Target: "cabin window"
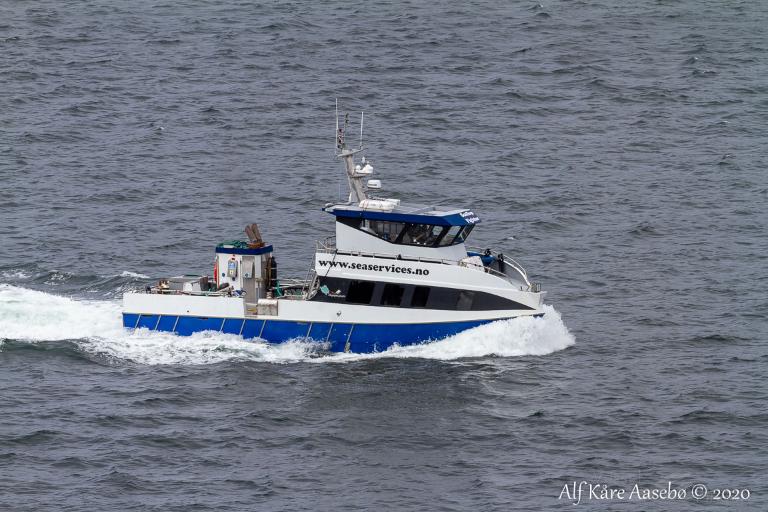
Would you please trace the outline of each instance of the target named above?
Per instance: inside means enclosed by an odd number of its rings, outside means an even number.
[[[444,231],[448,229],[446,226],[433,225],[427,224],[412,224],[408,223],[398,242],[407,245],[411,245],[431,247],[436,245]]]
[[[532,308],[500,296],[480,291],[474,291],[440,287],[418,286],[407,284],[384,283],[380,282],[321,277],[317,291],[310,300],[324,302],[382,306],[393,306],[455,311],[477,311],[515,309],[527,310]],[[380,293],[376,290],[381,290],[381,296],[377,299]]]
[[[381,298],[381,304],[387,306],[399,306],[401,302],[404,291],[404,287],[402,286],[390,283],[386,283],[384,287]]]
[[[467,311],[472,309],[472,304],[474,296],[474,291],[463,290],[458,293],[458,299],[456,309],[460,311]]]
[[[413,296],[412,295],[410,306],[414,308],[425,308],[429,299],[430,289],[429,287],[417,286],[414,287]]]
[[[430,247],[442,247],[462,243],[466,240],[475,225],[455,226],[446,226],[430,224],[424,224],[397,222],[356,218],[337,217],[337,222],[353,228],[358,229],[388,242],[396,244]]]
[[[404,223],[363,219],[359,229],[389,242],[395,242],[398,238],[405,225]]]
[[[440,246],[448,246],[453,244],[456,237],[463,228],[462,226],[451,226],[446,233],[442,238],[439,243]]]
[[[444,233],[449,229],[443,226],[430,226],[426,243],[425,245],[430,246],[436,246],[439,241]]]
[[[356,229],[360,229],[361,220],[360,218],[338,217],[335,219],[340,223],[344,225],[349,226]]]
[[[436,287],[432,287],[428,299],[427,307],[430,309],[451,310],[455,310],[457,302],[457,290],[449,288]]]
[[[356,304],[369,304],[372,297],[375,283],[370,281],[358,281],[354,280],[350,282],[346,297],[346,302]]]
[[[470,233],[473,229],[475,225],[473,224],[471,225],[465,225],[463,228],[455,238],[455,239],[453,243],[463,243],[468,237]]]

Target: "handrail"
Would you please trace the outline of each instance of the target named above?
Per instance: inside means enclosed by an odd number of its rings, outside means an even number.
[[[336,249],[335,236],[329,236],[324,239],[316,241],[316,250],[331,250]]]
[[[197,296],[220,297],[228,297],[232,295],[232,290],[229,288],[219,291],[199,291],[183,290],[161,289],[154,287],[152,287],[149,292],[145,293],[160,295],[184,295]]]
[[[505,265],[509,265],[511,267],[520,274],[528,287],[530,291],[535,291],[536,286],[531,283],[527,273],[523,266],[517,261],[513,258],[504,255],[504,261]],[[477,247],[467,247],[468,250],[482,254],[486,251],[485,250]],[[499,261],[498,257],[500,253],[498,252],[494,254],[492,251],[491,255],[495,257],[497,261]]]
[[[510,257],[505,254],[504,257],[504,262],[507,263],[511,262],[513,267],[526,277],[527,280],[528,276],[527,273],[522,265],[515,259]],[[467,246],[467,249],[482,254],[484,253],[485,249],[473,246]],[[493,256],[498,257],[498,252],[494,254],[492,253]]]

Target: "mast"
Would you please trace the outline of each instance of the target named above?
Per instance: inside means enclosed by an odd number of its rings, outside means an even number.
[[[339,151],[336,156],[342,159],[344,163],[350,190],[350,202],[358,203],[367,198],[363,178],[368,175],[359,173],[360,169],[358,165],[357,168],[354,161],[354,155],[362,151],[362,138],[359,149],[354,150],[347,148],[345,140],[345,133],[349,123],[349,115],[345,114],[344,127],[339,129],[338,104],[337,99],[336,116],[336,148]],[[361,118],[361,138],[362,136],[362,116]]]

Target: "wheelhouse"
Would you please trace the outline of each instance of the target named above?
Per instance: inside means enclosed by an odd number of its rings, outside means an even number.
[[[465,243],[475,225],[481,220],[470,210],[443,210],[432,207],[408,208],[398,207],[386,212],[372,210],[344,205],[331,207],[325,210],[334,214],[338,223],[375,237],[391,244],[429,248],[446,247]]]

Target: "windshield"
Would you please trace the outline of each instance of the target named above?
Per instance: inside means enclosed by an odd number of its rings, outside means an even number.
[[[475,225],[455,226],[449,226],[420,223],[409,223],[373,220],[367,219],[343,219],[343,223],[394,244],[430,247],[443,247],[463,243],[473,229]]]

